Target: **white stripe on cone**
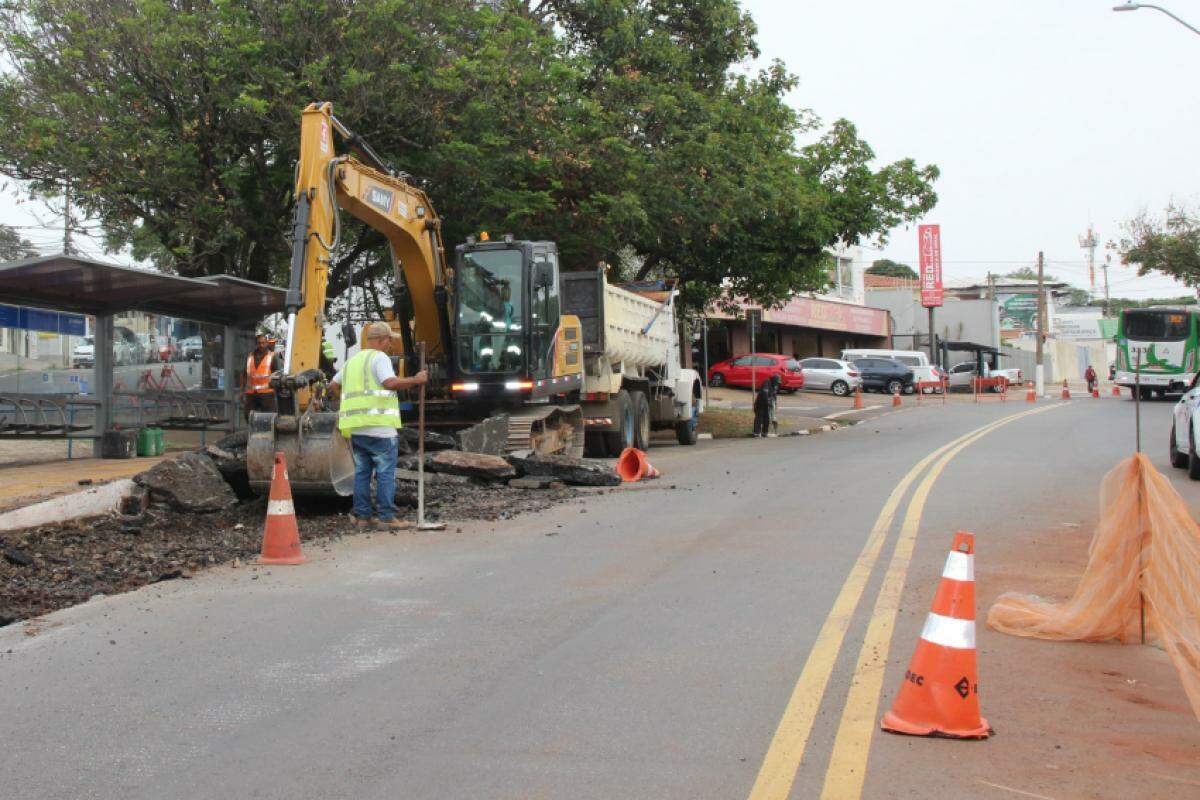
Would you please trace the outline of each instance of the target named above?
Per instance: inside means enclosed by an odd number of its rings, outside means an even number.
[[[974,582],[973,555],[954,551],[950,551],[941,577],[964,582]]]
[[[962,649],[975,649],[975,622],[971,620],[963,620],[944,616],[931,612],[926,620],[921,634],[921,638],[931,643],[949,648]]]
[[[267,510],[267,515],[290,515],[294,516],[295,513],[294,508],[293,501],[288,498],[283,500],[269,500]]]

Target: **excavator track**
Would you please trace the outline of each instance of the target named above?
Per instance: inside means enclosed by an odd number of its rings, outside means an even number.
[[[525,407],[509,413],[507,451],[531,450],[542,455],[559,454],[582,457],[584,450],[584,426],[581,406],[576,405],[543,405]]]

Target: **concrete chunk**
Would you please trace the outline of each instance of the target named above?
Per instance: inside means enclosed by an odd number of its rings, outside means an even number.
[[[509,422],[509,417],[505,414],[500,414],[489,418],[455,434],[458,449],[467,452],[502,456],[507,445]]]
[[[542,477],[549,477],[570,485],[587,486],[616,486],[621,484],[621,479],[610,466],[563,455],[540,456],[536,455],[522,456],[512,453],[507,459],[523,476]]]
[[[152,499],[166,502],[172,508],[179,511],[198,513],[215,512],[230,508],[237,503],[237,497],[211,458],[199,452],[188,452],[177,458],[161,461],[149,470],[134,476],[134,482],[150,490]]]
[[[516,476],[516,470],[503,458],[498,456],[449,450],[434,453],[428,464],[431,471],[492,480],[506,480]]]

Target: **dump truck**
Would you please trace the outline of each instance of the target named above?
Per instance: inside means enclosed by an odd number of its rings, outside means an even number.
[[[697,423],[704,406],[700,373],[682,366],[679,330],[676,317],[676,289],[640,290],[609,284],[603,270],[561,273],[563,313],[576,316],[581,324],[584,359],[583,387],[580,397],[584,417],[585,451],[590,456],[618,456],[626,447],[647,448],[652,430],[674,430],[679,444],[694,445],[698,439]]]

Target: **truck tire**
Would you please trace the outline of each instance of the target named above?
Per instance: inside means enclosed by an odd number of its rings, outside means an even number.
[[[618,429],[617,431],[603,433],[605,446],[608,456],[617,457],[626,447],[634,447],[635,427],[634,409],[630,394],[622,388],[617,395],[617,413],[615,423]]]
[[[604,457],[607,455],[607,449],[603,433],[599,432],[586,432],[585,437],[584,456],[595,458]]]
[[[639,391],[634,391],[629,394],[632,402],[635,423],[634,432],[634,442],[633,446],[643,451],[648,450],[651,434],[650,406],[646,395]]]
[[[693,410],[691,418],[677,422],[675,428],[677,442],[681,445],[689,446],[697,444],[698,440],[698,407],[694,402]]]

